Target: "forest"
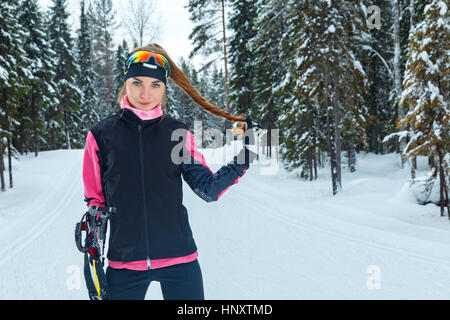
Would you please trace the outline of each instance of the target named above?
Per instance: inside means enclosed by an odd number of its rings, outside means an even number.
[[[329,167],[331,175],[331,190],[334,195],[342,191],[342,170],[358,171],[357,153],[398,154],[399,163],[411,169],[411,184],[416,182],[416,159],[420,156],[427,157],[429,170],[425,180],[421,177],[424,193],[438,187],[440,213],[450,215],[448,192],[450,181],[449,93],[450,89],[450,27],[449,0],[375,0],[371,1],[319,0],[188,0],[185,6],[195,27],[189,36],[194,48],[189,57],[183,57],[177,63],[204,97],[216,106],[233,114],[250,116],[269,129],[279,129],[279,145],[273,145],[269,130],[264,153],[269,157],[278,157],[287,170],[297,170],[299,179],[310,181],[316,180],[318,168]],[[14,187],[11,161],[20,155],[58,149],[83,149],[88,129],[105,117],[119,111],[117,95],[122,85],[125,58],[131,48],[160,40],[142,36],[142,30],[148,22],[136,19],[132,38],[114,42],[118,19],[112,0],[81,0],[79,19],[75,33],[68,25],[69,12],[66,0],[53,0],[48,8],[42,7],[38,0],[3,0],[0,9],[0,185],[2,192]],[[194,121],[201,121],[203,129],[214,128],[224,132],[231,125],[196,106],[182,90],[169,81],[167,89],[167,113],[194,128]],[[202,56],[203,65],[197,69],[190,61],[195,56]],[[203,141],[202,147],[208,147],[208,141]]]

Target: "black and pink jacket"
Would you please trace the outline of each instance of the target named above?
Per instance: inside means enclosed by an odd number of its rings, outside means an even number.
[[[214,173],[208,167],[203,156],[198,149],[192,134],[186,124],[168,115],[162,116],[161,104],[148,112],[141,111],[132,107],[125,96],[117,113],[100,121],[89,130],[86,141],[83,165],[84,194],[87,206],[94,205],[116,207],[118,213],[110,218],[110,233],[107,257],[111,267],[139,270],[153,269],[179,263],[195,260],[197,256],[197,249],[189,223],[187,209],[182,203],[182,177],[196,194],[208,202],[217,201],[224,192],[244,175],[252,159],[248,160],[248,152],[244,149],[227,164]],[[173,161],[174,154],[182,157],[182,162]]]

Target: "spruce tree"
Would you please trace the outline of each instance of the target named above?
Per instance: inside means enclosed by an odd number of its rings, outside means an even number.
[[[202,76],[202,81],[207,82],[202,86],[205,93],[205,98],[216,106],[222,109],[225,109],[226,99],[225,94],[223,89],[224,77],[224,73],[222,69],[217,67],[217,65],[214,65],[210,74],[207,78],[203,73]],[[214,129],[220,131],[223,135],[223,139],[220,141],[215,141],[216,137],[210,137],[206,135],[203,136],[204,140],[205,147],[209,145],[214,146],[223,146],[226,142],[226,134],[224,134],[226,127],[226,120],[220,117],[215,116],[205,112],[206,126],[204,129]]]
[[[249,110],[255,109],[254,100],[253,84],[254,74],[253,62],[254,58],[254,52],[248,44],[249,40],[255,37],[256,33],[256,29],[254,25],[254,20],[256,17],[256,3],[252,0],[236,0],[231,3],[232,9],[229,24],[230,29],[233,30],[233,35],[230,39],[229,44],[229,51],[230,73],[229,83],[230,91],[229,97],[232,111],[237,114],[250,114]]]
[[[118,45],[114,56],[115,62],[113,71],[112,86],[112,93],[113,101],[117,102],[117,98],[119,93],[123,86],[123,79],[125,67],[125,61],[128,55],[129,51],[128,45],[125,39],[123,39],[122,43]]]
[[[363,94],[365,87],[365,72],[359,60],[355,39],[360,38],[359,32],[364,21],[359,2],[351,1],[314,2],[306,1],[290,1],[286,7],[290,6],[287,17],[288,30],[283,38],[283,51],[282,60],[290,69],[281,79],[282,87],[286,96],[283,105],[283,124],[289,124],[288,134],[299,143],[285,142],[284,158],[291,162],[291,168],[308,164],[304,174],[311,177],[314,157],[318,157],[316,146],[322,145],[316,127],[327,128],[321,132],[326,132],[331,173],[333,194],[337,193],[341,187],[341,149],[345,147],[352,171],[355,167],[355,154],[356,144],[362,142],[353,140],[357,133],[364,142],[360,118],[365,112]],[[302,157],[295,159],[294,151],[290,148],[300,148]],[[343,143],[342,138],[348,138]],[[318,111],[317,105],[321,106]]]
[[[433,169],[432,178],[436,180],[439,175],[441,216],[443,214],[445,205],[450,219],[447,181],[450,171],[449,155],[450,149],[450,110],[448,105],[450,88],[450,60],[449,56],[450,48],[450,15],[448,10],[449,0],[434,0],[424,8],[424,19],[414,27],[410,42],[409,56],[407,60],[404,87],[400,102],[408,110],[400,126],[412,125],[412,135],[404,150],[404,155],[409,158],[418,155],[430,155],[438,159],[438,167]]]
[[[18,156],[18,152],[14,145],[13,141],[17,126],[20,123],[18,106],[22,97],[27,94],[28,88],[28,79],[33,76],[27,68],[29,61],[25,53],[23,39],[27,36],[17,18],[18,10],[16,1],[7,0],[2,2],[0,9],[0,176],[1,190],[5,191],[6,186],[5,182],[4,173],[6,169],[3,157],[6,154],[8,158],[9,188],[13,188],[12,167],[12,158]]]
[[[51,47],[55,51],[54,62],[55,62],[54,69],[55,76],[54,81],[56,85],[56,94],[59,106],[48,113],[50,126],[49,130],[51,145],[52,149],[64,148],[71,149],[73,147],[78,148],[82,148],[84,144],[84,138],[80,116],[79,112],[80,108],[80,102],[82,94],[77,84],[77,79],[78,67],[75,59],[76,55],[73,40],[67,23],[68,15],[66,5],[66,0],[53,0],[53,5],[51,9],[49,32]]]
[[[77,82],[82,93],[82,97],[80,103],[80,113],[83,130],[86,135],[91,127],[100,120],[100,115],[98,111],[98,94],[94,82],[96,75],[94,71],[92,57],[92,41],[90,31],[89,22],[86,15],[85,0],[80,0],[80,28],[78,29],[77,46],[77,58],[80,71],[77,78]]]
[[[395,123],[397,116],[397,111],[392,92],[394,77],[392,65],[393,55],[392,47],[393,43],[392,31],[390,27],[392,24],[391,0],[380,0],[374,3],[380,8],[380,21],[381,27],[369,29],[365,32],[365,37],[361,39],[360,43],[363,54],[361,62],[366,72],[368,81],[367,89],[363,95],[367,105],[368,111],[366,118],[366,132],[368,147],[368,151],[376,153],[385,153],[385,149],[383,143],[383,138],[396,130]]]
[[[285,1],[275,0],[263,0],[258,2],[257,9],[257,16],[254,23],[255,27],[258,32],[255,37],[249,40],[249,47],[254,56],[252,66],[254,71],[253,76],[254,82],[253,86],[254,98],[253,103],[255,107],[249,111],[249,116],[255,119],[268,129],[277,128],[279,124],[276,120],[279,118],[280,110],[279,106],[287,99],[285,89],[282,85],[284,76],[288,73],[288,66],[281,62],[282,53],[280,49],[280,42],[287,29],[286,22],[286,15],[291,7]],[[270,157],[272,156],[270,129],[267,135],[267,148],[262,150]],[[283,135],[279,141],[283,143]]]
[[[29,89],[20,104],[21,108],[21,128],[18,133],[19,141],[18,147],[23,151],[34,151],[36,157],[41,149],[46,147],[47,142],[43,141],[44,136],[45,122],[44,115],[45,111],[55,104],[55,85],[52,80],[55,75],[51,65],[52,53],[46,32],[42,13],[39,7],[37,0],[23,0],[20,5],[18,18],[25,31],[24,44],[25,55],[29,60],[27,67],[33,76],[27,78]]]
[[[115,18],[116,13],[113,7],[112,0],[94,0],[92,8],[87,11],[92,36],[93,54],[93,58],[95,61],[94,70],[97,75],[95,85],[98,91],[98,102],[102,118],[113,113],[116,106],[116,98],[113,93],[114,62],[114,52],[113,33],[117,26]]]
[[[228,50],[226,11],[225,11],[227,0],[189,0],[189,4],[185,7],[189,10],[190,16],[190,20],[196,25],[189,36],[193,43],[194,47],[189,56],[190,59],[196,54],[200,54],[208,58],[208,61],[200,68],[199,72],[206,70],[217,61],[223,61],[225,73],[224,84],[224,88],[226,100],[225,107],[225,111],[231,112],[229,101],[228,56]],[[226,121],[226,126],[230,127],[232,124]],[[212,59],[208,57],[213,56]]]

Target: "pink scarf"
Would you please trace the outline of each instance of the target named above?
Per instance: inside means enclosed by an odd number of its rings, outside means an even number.
[[[127,95],[124,95],[120,103],[121,109],[125,109],[123,108],[129,109],[135,113],[139,118],[143,120],[147,120],[157,118],[161,116],[163,114],[162,109],[161,102],[155,107],[149,111],[145,111],[132,107],[130,103],[129,102]]]

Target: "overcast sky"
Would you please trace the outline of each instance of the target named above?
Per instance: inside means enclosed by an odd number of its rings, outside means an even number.
[[[179,57],[187,58],[192,48],[190,41],[188,38],[189,34],[193,28],[193,24],[189,21],[189,11],[183,7],[188,4],[188,0],[156,0],[157,4],[156,9],[155,16],[160,18],[161,32],[161,36],[157,43],[164,47],[174,62],[178,62]],[[69,22],[73,30],[79,28],[79,0],[67,0],[68,10],[71,16]],[[120,22],[124,5],[124,1],[117,0],[113,0],[117,14],[116,21]],[[121,28],[115,32],[115,39],[116,45],[122,41],[123,37],[127,38],[127,32],[126,28]],[[39,0],[42,7],[46,9],[52,4],[52,0]],[[200,57],[196,57],[192,63],[199,68]],[[133,45],[126,39],[130,47]]]

